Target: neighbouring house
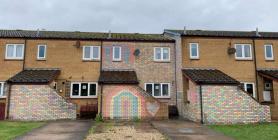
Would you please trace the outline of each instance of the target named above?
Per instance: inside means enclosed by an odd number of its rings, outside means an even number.
[[[176,66],[177,84],[178,106],[180,115],[195,121],[201,121],[205,123],[226,123],[224,124],[239,123],[268,122],[272,119],[277,119],[278,113],[276,93],[278,95],[277,82],[277,76],[278,64],[276,60],[277,54],[278,32],[240,31],[220,31],[198,30],[174,30],[166,29],[163,34],[176,40]],[[237,84],[224,81],[228,76],[238,82]],[[221,76],[217,75],[221,72]]]
[[[174,40],[166,37],[160,34],[104,33],[82,32],[45,31],[9,30],[0,30],[0,65],[3,69],[0,74],[0,119],[7,118],[13,120],[40,120],[73,119],[88,115],[96,115],[96,113],[109,112],[113,114],[105,117],[126,119],[141,118],[153,119],[158,118],[168,118],[168,106],[176,104],[174,65],[175,61],[174,54]],[[107,69],[115,76],[114,71],[122,71],[125,73],[131,69],[134,73],[130,76],[138,78],[136,83],[122,82],[116,84],[107,82],[99,81],[102,77],[99,76]],[[147,87],[152,86],[152,90],[145,91],[145,83],[150,83]],[[113,88],[120,89],[117,94],[115,89],[112,94],[106,92]],[[111,108],[120,107],[114,113]],[[106,108],[111,110],[103,110],[99,108]]]

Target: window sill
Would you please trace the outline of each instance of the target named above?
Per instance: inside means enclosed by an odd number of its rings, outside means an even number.
[[[3,60],[8,61],[23,61],[23,59],[16,59],[6,58]]]
[[[270,62],[276,61],[273,59],[265,59],[265,61]]]
[[[46,59],[37,59],[37,61],[46,61]]]
[[[6,98],[6,96],[0,96],[0,99],[2,99]]]
[[[154,60],[154,62],[159,63],[171,63],[171,61],[169,60]]]
[[[75,99],[86,99],[99,98],[96,96],[89,96],[87,97],[83,96],[85,97],[79,96],[75,97],[71,96],[70,98]]]
[[[201,58],[190,58],[190,60],[199,60]]]
[[[262,101],[261,104],[265,105],[274,104],[274,102],[272,101]]]
[[[170,96],[164,96],[166,97],[162,96],[153,96],[154,98],[159,99],[170,99]]]
[[[251,58],[236,58],[236,61],[253,61],[253,59]]]
[[[122,60],[112,60],[112,62],[122,62]]]
[[[96,60],[82,60],[82,62],[100,62],[100,60],[98,59],[94,59]]]

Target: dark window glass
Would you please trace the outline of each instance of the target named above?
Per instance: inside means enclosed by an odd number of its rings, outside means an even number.
[[[161,91],[160,87],[160,84],[154,84],[154,96],[161,96],[160,89]]]
[[[86,83],[81,83],[81,96],[88,96],[88,84]]]
[[[150,94],[151,95],[152,95],[153,89],[153,85],[151,84],[146,84],[146,92]]]
[[[169,94],[169,85],[167,84],[163,84],[162,87],[162,96],[168,96]]]
[[[72,87],[72,95],[74,96],[78,96],[79,94],[79,84],[73,84]]]
[[[246,90],[249,94],[253,95],[253,85],[251,84],[246,84]]]
[[[96,94],[96,84],[90,84],[90,94],[91,96],[95,96]]]

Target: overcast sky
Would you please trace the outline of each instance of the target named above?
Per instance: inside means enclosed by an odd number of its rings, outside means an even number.
[[[129,32],[152,33],[162,33],[165,28],[178,29],[183,29],[184,25],[189,29],[234,30],[254,30],[258,26],[260,30],[269,31],[278,31],[278,0],[0,0],[0,29],[32,29],[43,28],[47,30],[89,31],[100,32],[106,32],[110,30],[113,32]]]

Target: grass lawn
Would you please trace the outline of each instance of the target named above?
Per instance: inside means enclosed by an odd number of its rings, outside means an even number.
[[[4,121],[0,121],[0,140],[10,140],[31,130],[40,126],[44,124],[45,123],[39,122],[14,122]]]
[[[270,124],[257,124],[239,125],[226,125],[222,126],[220,125],[216,125],[208,126],[211,128],[216,131],[221,132],[228,136],[230,136],[236,139],[237,140],[278,140],[278,123],[272,123]]]

